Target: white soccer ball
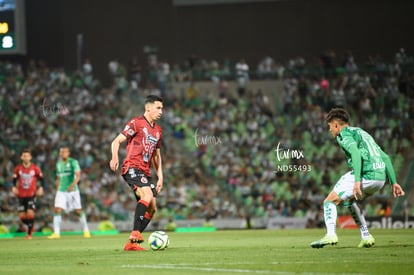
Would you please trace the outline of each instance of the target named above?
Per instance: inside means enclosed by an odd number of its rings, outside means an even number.
[[[152,250],[162,250],[168,247],[169,243],[169,238],[167,234],[163,231],[154,231],[154,232],[150,234],[148,241],[149,245]]]

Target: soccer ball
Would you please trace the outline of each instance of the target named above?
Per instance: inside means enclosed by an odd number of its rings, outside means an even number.
[[[162,250],[168,247],[169,243],[169,238],[167,234],[163,231],[154,231],[154,232],[150,234],[148,241],[149,245],[152,250]]]

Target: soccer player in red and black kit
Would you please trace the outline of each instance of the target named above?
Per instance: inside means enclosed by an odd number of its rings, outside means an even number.
[[[32,235],[34,227],[34,221],[36,205],[36,196],[43,196],[43,173],[39,167],[31,162],[32,156],[30,150],[24,150],[21,154],[22,163],[17,165],[14,170],[13,177],[13,181],[14,185],[11,191],[19,198],[19,203],[18,210],[21,221],[28,226],[26,239],[32,239]]]
[[[162,163],[160,150],[162,134],[162,130],[160,126],[154,122],[161,118],[163,106],[162,98],[155,95],[148,95],[145,101],[145,110],[144,115],[136,117],[130,120],[119,135],[112,141],[111,146],[112,159],[110,161],[110,166],[111,170],[116,171],[119,166],[118,152],[121,144],[127,141],[126,150],[126,157],[122,166],[122,175],[127,184],[131,187],[137,200],[137,203],[135,211],[133,229],[127,242],[124,247],[124,251],[146,250],[138,244],[144,241],[141,234],[145,229],[151,220],[157,209],[156,202],[156,196],[162,190],[163,184],[163,180]],[[153,165],[157,176],[157,181],[155,185],[151,178],[151,165]]]

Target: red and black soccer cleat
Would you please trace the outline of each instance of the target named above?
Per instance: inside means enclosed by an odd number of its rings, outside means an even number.
[[[129,237],[129,241],[132,243],[140,243],[144,242],[144,240],[140,232],[136,230],[132,231]]]
[[[129,241],[125,244],[124,249],[124,251],[142,251],[146,250],[146,249],[140,246],[136,243],[132,243]]]

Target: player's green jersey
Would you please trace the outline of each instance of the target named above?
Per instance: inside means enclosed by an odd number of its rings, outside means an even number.
[[[341,130],[336,139],[338,143],[343,150],[349,166],[353,170],[355,177],[355,181],[360,181],[362,177],[367,180],[385,180],[387,175],[390,179],[391,183],[396,183],[395,174],[391,162],[389,158],[371,136],[365,131],[357,127],[350,127],[348,126]]]
[[[68,189],[70,185],[71,185],[75,178],[75,172],[79,171],[81,170],[79,164],[77,160],[72,158],[68,158],[66,162],[62,161],[61,159],[57,162],[56,167],[56,175],[60,178],[60,182],[58,191],[62,191],[67,192]],[[75,191],[78,190],[78,186],[77,185],[71,190]]]

